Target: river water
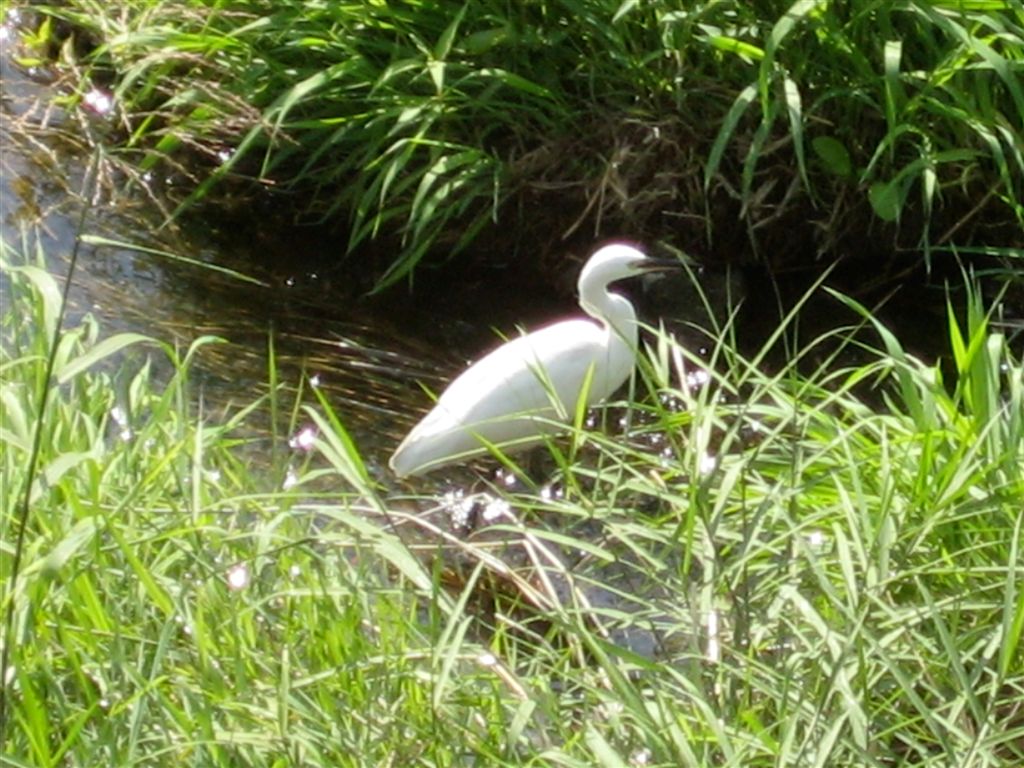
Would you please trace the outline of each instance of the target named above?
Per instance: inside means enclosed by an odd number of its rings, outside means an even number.
[[[78,248],[70,290],[69,325],[88,313],[99,318],[104,336],[130,330],[185,347],[199,336],[214,335],[230,343],[207,347],[197,363],[205,403],[245,405],[267,391],[269,339],[273,341],[278,380],[291,389],[311,380],[324,390],[374,472],[386,476],[386,457],[430,401],[423,388],[437,391],[471,359],[496,342],[497,333],[513,334],[518,324],[531,325],[575,308],[559,303],[557,295],[509,286],[501,296],[488,296],[473,286],[435,284],[429,297],[401,285],[375,298],[346,274],[345,260],[331,268],[330,260],[305,258],[309,248],[344,253],[343,245],[314,233],[302,243],[238,220],[192,217],[167,225],[174,190],[160,190],[160,196],[103,165],[97,174],[83,133],[104,131],[109,115],[81,110],[69,114],[48,104],[50,86],[13,64],[7,55],[0,55],[0,78],[3,86],[0,164],[0,224],[4,241],[16,252],[44,254],[47,268],[62,281],[69,275],[72,253]]]

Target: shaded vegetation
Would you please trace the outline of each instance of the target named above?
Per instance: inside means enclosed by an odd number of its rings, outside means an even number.
[[[948,247],[986,247],[1002,257],[1020,257],[1024,168],[1024,10],[1018,0],[983,2],[710,2],[555,0],[417,3],[197,2],[102,3],[76,0],[61,5],[34,4],[21,59],[57,60],[68,73],[65,94],[74,103],[96,88],[109,89],[117,102],[104,141],[132,167],[159,171],[181,181],[189,202],[210,193],[213,181],[230,182],[234,194],[262,188],[278,207],[284,200],[298,220],[342,223],[350,252],[378,241],[387,255],[369,265],[387,283],[404,277],[427,253],[436,260],[473,244],[484,255],[493,242],[541,260],[575,242],[624,235],[698,251],[713,262],[759,260],[776,269],[808,266],[817,260],[860,259],[875,272],[894,275]]]

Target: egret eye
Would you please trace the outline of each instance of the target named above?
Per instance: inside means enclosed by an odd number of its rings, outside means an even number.
[[[624,383],[635,366],[638,331],[635,309],[626,298],[609,290],[611,283],[648,272],[678,267],[677,262],[652,259],[636,248],[619,242],[598,249],[585,264],[578,279],[579,305],[590,318],[579,318],[553,324],[501,345],[464,371],[446,388],[431,411],[409,432],[388,463],[398,477],[415,475],[489,452],[489,445],[513,450],[535,445],[568,421],[582,398],[588,407],[603,401]]]

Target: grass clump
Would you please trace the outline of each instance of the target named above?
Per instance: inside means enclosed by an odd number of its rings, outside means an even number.
[[[930,257],[932,246],[1020,244],[1024,89],[1019,85],[1024,31],[1019,3],[795,3],[560,1],[327,5],[293,2],[100,4],[77,0],[57,6],[33,5],[34,14],[72,24],[79,46],[65,45],[62,56],[80,71],[76,99],[98,84],[116,96],[120,151],[147,169],[168,162],[186,177],[194,199],[223,177],[245,177],[289,197],[301,217],[345,221],[349,252],[380,238],[392,249],[386,263],[374,263],[384,285],[405,277],[428,252],[440,255],[467,247],[496,220],[507,246],[510,222],[526,250],[541,250],[577,232],[590,238],[619,234],[734,252],[781,266],[818,255],[864,256],[893,267],[893,250]],[[52,23],[43,36],[51,48],[61,39]],[[209,164],[196,166],[183,150],[198,152]]]
[[[102,338],[91,318],[55,337],[61,292],[48,274],[5,246],[3,270],[11,295],[3,316],[3,592],[4,630],[3,753],[10,766],[162,764],[174,759],[206,765],[278,765],[282,760],[322,765],[379,765],[400,758],[449,764],[463,749],[459,735],[477,712],[491,706],[492,684],[467,671],[442,690],[433,681],[433,668],[467,660],[435,645],[452,602],[435,590],[427,570],[363,517],[373,511],[353,487],[312,506],[302,482],[316,479],[297,465],[298,490],[282,491],[288,467],[262,467],[243,438],[246,418],[261,402],[229,413],[203,413],[192,390],[194,361],[214,339],[197,339],[185,353],[133,334]],[[43,430],[27,507],[23,505],[35,429]],[[104,363],[117,351],[134,355],[114,373]],[[53,339],[58,338],[52,382],[45,377]],[[440,728],[435,706],[452,713],[450,724]],[[152,372],[158,361],[171,377],[160,383]],[[45,413],[38,412],[39,394],[49,384]]]
[[[295,409],[318,430],[317,453],[289,458],[296,466],[264,466],[243,435],[249,408],[204,413],[192,395],[192,363],[211,340],[199,339],[184,352],[137,336],[104,337],[88,317],[56,336],[60,291],[47,274],[7,247],[2,268],[12,296],[3,315],[3,604],[6,613],[3,752],[11,765],[165,764],[169,759],[204,765],[452,765],[1009,765],[1024,760],[1024,596],[1020,571],[1024,510],[1024,371],[973,292],[966,313],[949,312],[950,367],[923,364],[865,312],[880,349],[863,344],[868,362],[850,367],[832,359],[808,376],[797,359],[770,376],[724,341],[713,349],[704,385],[682,386],[699,362],[664,336],[645,364],[645,384],[686,409],[633,406],[631,432],[619,439],[582,429],[561,445],[559,485],[540,492],[488,491],[488,526],[460,535],[380,487],[326,399]],[[43,430],[27,509],[23,506],[35,428]],[[134,364],[115,374],[105,363],[114,352],[129,353]],[[808,359],[834,339],[821,337],[801,352]],[[864,403],[865,387],[885,400],[876,410]],[[159,383],[150,371],[167,360],[171,375]],[[49,385],[45,413],[38,410],[41,388]]]

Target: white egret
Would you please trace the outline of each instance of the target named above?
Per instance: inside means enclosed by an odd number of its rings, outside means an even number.
[[[539,442],[569,418],[582,394],[588,406],[606,400],[629,376],[635,364],[638,335],[636,312],[628,299],[607,289],[612,282],[652,271],[678,267],[678,262],[653,259],[630,245],[619,243],[599,248],[584,265],[578,281],[579,304],[591,319],[579,318],[553,324],[503,344],[460,374],[441,395],[433,409],[416,425],[392,455],[389,465],[398,477],[417,475],[488,451],[488,444],[518,448]]]

